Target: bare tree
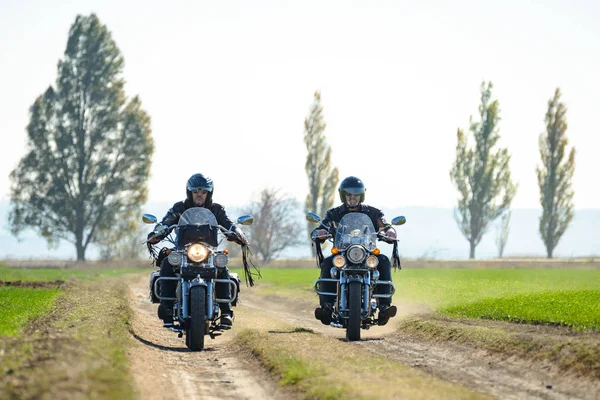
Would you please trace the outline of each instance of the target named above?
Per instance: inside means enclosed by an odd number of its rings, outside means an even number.
[[[299,203],[294,199],[280,194],[278,189],[267,188],[261,191],[259,197],[261,198],[252,202],[247,212],[255,217],[253,225],[249,226],[248,235],[252,249],[256,255],[260,258],[263,263],[267,263],[276,258],[282,251],[299,243],[300,243],[303,231],[298,219]]]
[[[331,166],[331,147],[327,144],[324,132],[326,125],[323,120],[323,108],[321,105],[321,100],[320,91],[314,93],[314,101],[309,115],[304,122],[305,128],[304,139],[307,150],[307,156],[305,165],[309,186],[309,192],[306,198],[305,205],[305,212],[315,212],[324,217],[327,210],[332,207],[334,200],[339,177],[338,169]],[[308,226],[309,232],[313,227],[309,222]]]
[[[566,135],[567,126],[566,119],[566,108],[560,100],[560,89],[556,88],[554,97],[548,101],[548,108],[545,119],[546,125],[546,133],[540,135],[539,143],[542,165],[536,168],[540,193],[540,197],[543,213],[540,219],[539,230],[547,251],[547,257],[552,259],[554,250],[573,218],[573,198],[572,181],[575,165],[575,147],[571,148],[567,160],[564,159],[568,142]]]
[[[502,258],[508,238],[510,229],[510,225],[511,211],[508,211],[502,215],[500,222],[497,226],[496,237],[496,243],[498,250],[498,257]]]

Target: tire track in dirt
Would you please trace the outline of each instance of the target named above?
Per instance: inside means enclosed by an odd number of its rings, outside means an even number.
[[[465,386],[473,390],[503,399],[545,399],[560,400],[573,399],[600,400],[600,382],[558,376],[540,370],[539,365],[516,359],[504,359],[480,350],[452,343],[435,343],[425,342],[395,329],[393,320],[386,326],[361,331],[362,341],[347,344],[365,347],[370,351],[406,366],[420,369],[438,378]],[[318,303],[316,295],[314,305],[296,299],[292,301],[279,296],[274,300],[268,301],[267,297],[254,290],[245,292],[240,306],[256,309],[277,317],[289,323],[311,329],[317,333],[345,340],[345,330],[333,328],[322,324],[313,317],[314,309]],[[422,311],[396,304],[400,310],[397,319]]]
[[[276,385],[268,374],[258,367],[258,361],[240,357],[236,352],[237,348],[232,343],[233,333],[229,331],[213,340],[207,335],[204,352],[191,352],[185,345],[185,336],[179,339],[176,333],[162,327],[162,323],[156,316],[157,305],[148,301],[148,276],[138,276],[128,281],[129,289],[128,295],[130,306],[134,313],[132,320],[132,328],[133,344],[128,353],[131,364],[131,369],[139,397],[146,400],[163,399],[167,400],[176,399],[230,399],[234,400],[289,399],[291,395]]]

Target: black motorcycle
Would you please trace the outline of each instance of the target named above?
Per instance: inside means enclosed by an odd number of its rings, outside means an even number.
[[[392,282],[379,280],[378,257],[380,251],[377,247],[377,240],[388,242],[395,241],[393,258],[399,260],[397,253],[397,239],[388,238],[381,232],[376,232],[371,220],[365,213],[348,213],[342,217],[337,227],[332,227],[321,224],[321,228],[326,229],[329,233],[323,236],[312,238],[318,248],[317,254],[321,254],[319,245],[323,239],[329,239],[333,241],[333,266],[330,272],[332,278],[318,278],[313,286],[317,294],[336,296],[336,301],[333,307],[333,318],[330,325],[339,328],[345,328],[347,338],[352,341],[360,340],[361,330],[377,324],[375,313],[379,306],[378,302],[380,298],[391,298],[395,292],[395,287]],[[336,292],[326,292],[321,290],[320,285],[324,282],[336,282]],[[391,289],[388,294],[382,294],[374,293],[374,289],[379,286],[387,286]],[[321,218],[313,213],[308,213],[306,217],[308,221],[320,223]],[[392,225],[403,225],[406,221],[405,217],[400,216],[392,219]]]
[[[163,300],[174,301],[173,312],[174,325],[170,328],[179,334],[179,338],[186,334],[186,346],[193,351],[203,350],[205,334],[213,338],[231,327],[218,323],[221,318],[219,304],[228,303],[236,305],[240,287],[240,280],[237,274],[231,274],[232,279],[217,279],[218,271],[228,266],[228,250],[218,250],[220,234],[235,241],[237,237],[236,231],[219,226],[213,213],[204,208],[196,207],[186,210],[181,216],[177,225],[167,226],[157,224],[153,232],[157,236],[167,234],[166,240],[175,247],[163,248],[158,254],[151,244],[148,248],[155,259],[155,264],[159,267],[166,256],[169,263],[177,269],[175,277],[160,277],[159,271],[153,272],[150,277],[150,297],[153,304]],[[177,280],[176,297],[161,297],[159,288],[161,281]],[[215,283],[231,285],[231,298],[216,298]],[[247,274],[246,278],[252,280],[246,259],[248,251],[247,244],[242,249],[244,260],[244,270]],[[237,224],[248,225],[253,224],[253,216],[246,215],[237,219]],[[157,218],[150,214],[144,214],[142,220],[148,224],[156,224]],[[175,231],[175,238],[170,234]]]

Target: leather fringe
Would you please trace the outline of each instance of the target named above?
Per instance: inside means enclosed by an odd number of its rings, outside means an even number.
[[[251,258],[252,254],[250,249],[247,244],[242,246],[242,257],[244,273],[245,280],[247,286],[254,286],[254,278],[261,278],[260,270],[253,262]],[[255,272],[252,271],[253,268]]]
[[[398,252],[398,241],[394,241],[393,248],[392,256],[393,262],[393,266],[394,270],[399,269],[401,270],[402,269]]]
[[[315,246],[315,251],[316,257],[317,267],[320,268],[322,263],[323,263],[324,257],[323,252],[322,254],[321,244],[316,241],[312,241],[314,248]]]

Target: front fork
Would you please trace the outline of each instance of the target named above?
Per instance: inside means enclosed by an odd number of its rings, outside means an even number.
[[[337,309],[339,314],[344,318],[348,318],[348,284],[352,281],[357,281],[361,282],[363,289],[361,312],[362,318],[367,319],[372,309],[376,308],[376,299],[381,298],[391,298],[395,292],[395,285],[390,281],[372,280],[369,273],[349,275],[344,271],[340,271],[340,278],[320,278],[315,281],[314,288],[317,294],[324,295],[336,296]],[[336,292],[325,292],[320,290],[320,282],[335,282],[337,286]],[[375,294],[374,289],[378,286],[390,286],[389,294]]]
[[[177,301],[180,307],[179,318],[184,320],[190,317],[189,302],[190,289],[196,286],[205,286],[207,295],[205,315],[208,320],[212,320],[218,311],[215,303],[232,303],[237,298],[237,284],[232,279],[213,279],[207,281],[199,277],[190,281],[184,280],[178,277],[159,277],[154,283],[154,293],[159,300],[166,300]],[[179,282],[178,292],[182,294],[175,297],[162,297],[158,292],[158,282],[161,280],[174,280]],[[216,298],[214,288],[215,283],[228,283],[231,287],[230,298]],[[181,296],[181,302],[178,300]]]
[[[348,296],[348,287],[351,282],[360,282],[363,289],[361,312],[361,318],[365,319],[368,317],[370,309],[370,301],[371,295],[370,290],[371,280],[369,274],[349,275],[341,271],[339,283],[340,291],[339,289],[340,295],[338,299],[338,309],[341,316],[347,318],[349,313]]]

